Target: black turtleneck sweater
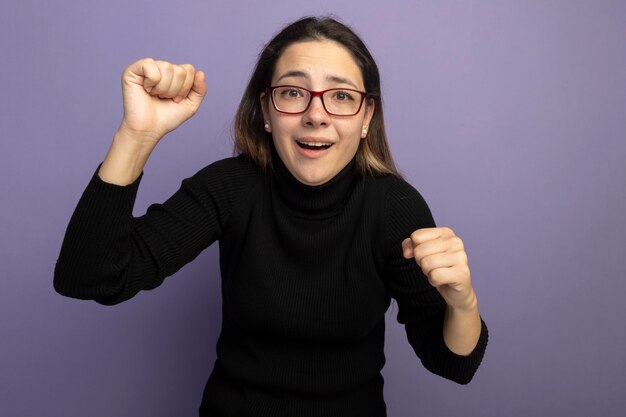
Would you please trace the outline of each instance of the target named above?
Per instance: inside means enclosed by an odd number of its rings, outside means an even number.
[[[223,324],[217,347],[217,360],[204,392],[200,416],[345,417],[385,417],[381,370],[384,364],[384,316],[392,297],[398,302],[398,321],[405,325],[408,340],[427,370],[460,383],[469,383],[480,363],[488,340],[485,324],[474,353],[464,358],[449,351],[443,342],[442,331],[445,302],[425,278],[414,260],[404,260],[400,243],[416,229],[435,226],[429,210],[419,193],[402,179],[391,175],[362,177],[356,173],[354,160],[327,184],[312,187],[299,183],[276,157],[273,170],[264,175],[258,167],[240,156],[213,163],[182,182],[181,188],[164,203],[150,206],[146,214],[134,219],[132,209],[141,177],[127,187],[104,183],[95,173],[83,194],[69,224],[56,267],[54,285],[59,293],[108,305],[126,301],[139,291],[155,288],[215,241],[219,241],[223,305]]]

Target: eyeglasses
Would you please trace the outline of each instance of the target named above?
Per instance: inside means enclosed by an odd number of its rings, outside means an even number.
[[[268,89],[274,108],[279,112],[287,114],[300,114],[306,112],[310,105],[313,97],[320,97],[325,110],[329,115],[342,116],[352,116],[357,114],[360,110],[367,93],[351,89],[335,88],[322,91],[312,91],[301,87],[288,85],[268,87]]]

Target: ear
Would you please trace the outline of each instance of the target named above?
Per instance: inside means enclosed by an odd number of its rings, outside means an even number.
[[[264,124],[264,128],[266,132],[271,133],[271,128],[269,112],[268,107],[268,100],[264,91],[260,95],[260,100],[263,116]]]
[[[367,136],[367,132],[369,128],[371,120],[373,117],[375,109],[375,102],[372,98],[370,100],[366,102],[365,113],[363,123],[363,128],[361,136],[362,140],[363,139]]]
[[[268,106],[268,100],[265,92],[260,93],[260,99],[263,116],[264,126],[265,131],[269,133],[271,133],[271,129],[270,116]]]
[[[264,121],[266,121],[270,120],[269,115],[268,106],[268,100],[265,92],[261,92],[260,97],[260,102],[261,104]]]
[[[366,104],[365,114],[364,123],[365,124],[369,126],[371,120],[374,114],[375,107],[375,103],[374,99],[369,99],[367,103]]]

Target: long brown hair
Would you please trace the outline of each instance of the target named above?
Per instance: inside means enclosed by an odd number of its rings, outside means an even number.
[[[250,80],[239,105],[234,122],[234,154],[243,154],[252,159],[264,170],[272,166],[272,136],[264,130],[264,122],[260,100],[260,96],[270,85],[276,62],[287,47],[295,42],[314,40],[332,40],[342,45],[351,53],[362,73],[365,88],[369,96],[367,100],[373,100],[375,105],[373,117],[370,122],[367,137],[361,141],[356,155],[357,170],[364,175],[387,174],[398,174],[389,149],[384,124],[379,72],[374,59],[361,39],[347,26],[331,17],[305,17],[290,24],[281,30],[265,47],[261,53]]]

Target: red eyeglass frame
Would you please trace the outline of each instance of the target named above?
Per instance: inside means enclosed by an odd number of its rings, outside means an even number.
[[[365,98],[376,96],[371,94],[357,90],[346,88],[333,88],[320,91],[312,91],[300,86],[290,85],[278,85],[276,86],[271,86],[266,88],[266,92],[270,97],[274,109],[280,113],[294,115],[305,113],[312,103],[314,97],[320,97],[324,110],[330,115],[341,117],[348,117],[353,116],[359,113],[362,107]],[[361,96],[361,100],[358,108],[355,113],[346,115],[333,113],[326,108],[323,96],[326,92],[334,90],[348,91],[360,94]],[[306,91],[310,94],[310,99],[305,109],[299,112],[287,112],[279,109],[274,101],[273,93],[277,88],[290,87]]]

